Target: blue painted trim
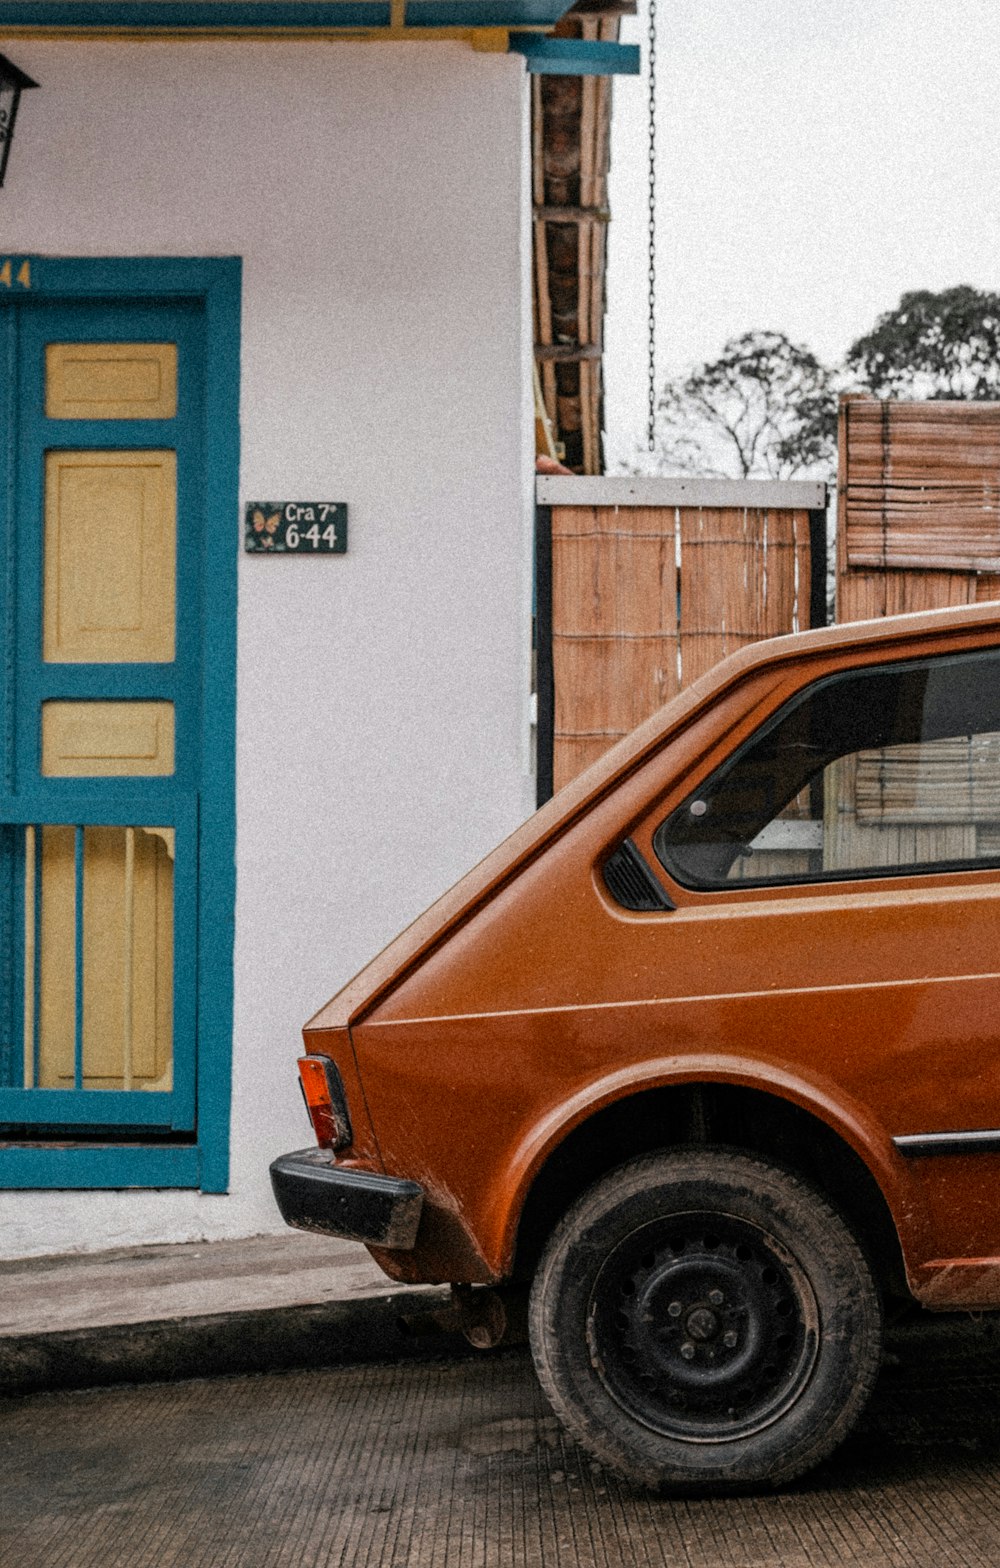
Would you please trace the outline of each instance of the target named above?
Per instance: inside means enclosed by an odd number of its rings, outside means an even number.
[[[2,758],[0,772],[5,790],[12,790],[14,779],[17,545],[16,540],[16,439],[18,396],[17,316],[12,312],[3,312],[2,325],[5,394],[0,419],[0,504],[3,510],[4,553],[3,566],[3,597],[0,603],[0,635],[3,647],[3,682],[0,700],[3,722],[0,743]]]
[[[0,1123],[34,1124],[65,1128],[68,1122],[80,1126],[153,1127],[165,1130],[180,1130],[174,1124],[172,1094],[167,1091],[123,1091],[86,1089],[78,1085],[74,1088],[0,1088]]]
[[[0,610],[0,780],[5,791],[12,788],[15,721],[16,615],[16,549],[15,526],[16,517],[14,432],[16,428],[17,390],[16,317],[7,311],[0,316],[0,364],[3,372],[0,384]],[[15,832],[0,828],[0,953],[12,952],[17,928],[17,842]],[[14,1080],[17,1070],[16,1023],[18,1012],[12,987],[0,985],[0,1085]]]
[[[201,877],[199,893],[199,1025],[202,1036],[219,1043],[214,1049],[199,1053],[198,1116],[203,1158],[200,1183],[206,1192],[224,1192],[228,1189],[236,850],[235,790],[236,700],[239,432],[241,261],[234,259],[214,262],[212,289],[205,294],[207,328],[204,341],[206,521],[202,617],[203,692],[202,697],[204,749],[199,826],[199,845],[212,845],[211,860]]]
[[[264,0],[248,5],[245,0],[204,0],[194,5],[185,0],[98,0],[85,4],[80,0],[7,0],[3,8],[3,26],[83,30],[214,29],[265,30],[279,28],[338,30],[383,29],[390,25],[390,6],[386,0]],[[408,0],[405,18],[406,27],[519,27],[554,24],[567,8],[564,0]]]
[[[39,781],[34,790],[24,790],[15,797],[0,796],[0,824],[40,824],[74,826],[82,824],[97,826],[190,827],[194,820],[192,800],[178,792],[159,789],[146,794],[138,805],[134,805],[130,794],[117,800],[112,793],[96,795],[83,792],[74,794],[70,803],[49,801],[45,785],[72,782],[92,791],[96,780],[90,779]],[[161,779],[139,780],[154,786],[164,784]],[[121,781],[112,778],[108,782],[115,784]]]
[[[0,305],[29,300],[40,295],[64,298],[68,303],[81,299],[119,300],[124,297],[136,302],[180,298],[206,303],[210,296],[226,286],[226,274],[234,268],[239,278],[241,258],[128,258],[110,257],[63,258],[29,253],[9,253],[14,273],[26,259],[31,265],[31,291],[0,295]],[[53,425],[70,423],[66,421],[53,421]]]
[[[74,830],[74,940],[75,962],[74,1005],[74,1090],[80,1092],[83,1088],[83,1025],[84,1003],[84,828],[77,825]]]
[[[0,1146],[0,1189],[117,1189],[133,1187],[194,1188],[199,1186],[200,1159],[198,1149],[190,1144],[140,1148],[110,1145],[66,1147],[45,1147],[8,1144]]]
[[[170,1122],[175,1131],[193,1130],[196,1119],[199,1028],[199,981],[203,996],[217,981],[210,962],[199,967],[196,915],[200,872],[202,878],[213,876],[215,846],[198,845],[198,798],[194,794],[179,796],[175,831],[174,890],[174,997],[173,1080]],[[229,1063],[232,1031],[231,1021],[226,1036],[220,1039],[212,1035],[204,1036],[204,1050],[221,1051]],[[223,1130],[223,1140],[227,1142],[228,1124]],[[202,746],[210,744],[203,735]]]
[[[191,700],[202,752],[199,813],[183,818],[192,778],[131,780],[127,814],[105,779],[93,800],[94,781],[12,779],[0,794],[0,822],[78,821],[166,825],[187,820],[198,841],[197,940],[193,921],[188,939],[179,928],[176,961],[191,981],[191,1018],[182,1021],[184,1039],[175,1036],[175,1054],[194,1049],[196,1021],[198,1030],[197,1072],[187,1109],[174,1094],[173,1125],[197,1107],[198,1147],[147,1144],[53,1147],[0,1146],[0,1187],[202,1186],[205,1191],[224,1192],[228,1187],[235,877],[235,738],[241,266],[240,258],[72,259],[20,256],[31,261],[31,290],[21,298],[128,302],[130,318],[143,303],[190,301],[201,313],[199,445],[205,484],[186,499],[187,515],[199,522],[203,543],[201,584],[192,595],[179,592],[178,653],[185,635],[202,636],[201,678]],[[38,677],[38,695],[98,695],[98,666],[61,666],[58,684],[44,671]],[[152,665],[129,677],[128,696],[171,695],[172,667]],[[49,421],[58,445],[76,444],[65,439],[72,422]],[[133,425],[127,445],[151,446],[148,423],[140,440]],[[81,1091],[88,1109],[96,1111],[95,1091]],[[174,700],[189,700],[179,689]]]
[[[528,33],[512,33],[510,40],[510,50],[524,55],[530,74],[600,75],[639,75],[641,68],[640,46],[599,41],[552,37]]]
[[[174,665],[151,664],[133,665],[123,680],[112,666],[98,664],[40,665],[35,676],[38,699],[59,698],[106,700],[109,693],[115,697],[147,700],[151,699],[174,700],[177,690],[177,678]]]
[[[440,0],[407,0],[406,19],[408,26],[445,27],[485,26],[510,28],[554,25],[568,7],[559,0],[520,0],[514,4],[507,0]]]
[[[0,825],[0,953],[12,951],[16,929],[15,868],[17,861],[15,831]],[[16,1039],[17,1035],[17,1012],[11,987],[3,987],[0,991],[0,1086],[14,1081],[17,1065]]]
[[[41,1078],[41,1029],[40,1025],[42,993],[41,986],[42,918],[42,838],[40,831],[35,834],[34,857],[34,892],[33,899],[34,921],[34,964],[32,980],[33,998],[32,1081],[32,1086],[39,1086]],[[22,895],[20,918],[24,918]]]

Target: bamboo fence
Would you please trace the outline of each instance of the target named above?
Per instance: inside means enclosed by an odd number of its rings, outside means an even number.
[[[1000,404],[938,401],[892,402],[853,395],[842,399],[839,414],[837,620],[848,621],[1000,598]],[[848,863],[938,862],[992,854],[1000,841],[1000,793],[996,786],[1000,735],[955,738],[864,753],[841,762],[835,823],[828,812],[827,839],[836,834],[841,855],[849,838]]]
[[[852,396],[841,399],[839,422],[837,620],[844,621],[1000,598],[1000,403],[881,402],[869,397]]]
[[[675,694],[729,654],[751,642],[809,626],[811,585],[810,510],[821,504],[822,486],[741,483],[697,482],[642,481],[631,486],[635,498],[622,503],[627,481],[549,480],[545,494],[572,498],[575,490],[590,503],[551,505],[552,572],[553,784],[558,789]],[[783,494],[800,505],[773,503]],[[660,504],[637,504],[655,498],[660,485]],[[728,492],[734,504],[720,504]],[[600,503],[601,486],[610,499]]]

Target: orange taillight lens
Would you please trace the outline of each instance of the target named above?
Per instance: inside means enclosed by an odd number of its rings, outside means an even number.
[[[328,1057],[320,1055],[308,1055],[298,1059],[298,1068],[307,1107],[319,1145],[337,1150],[350,1144],[352,1137],[350,1121],[340,1075],[335,1065]]]

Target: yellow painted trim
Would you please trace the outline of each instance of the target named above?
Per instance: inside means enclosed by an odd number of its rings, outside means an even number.
[[[40,921],[38,1047],[39,1073],[37,1086],[49,1088],[72,1085],[74,1079],[77,941],[82,940],[76,922],[74,851],[74,827],[62,825],[44,825],[41,831],[41,900]]]
[[[133,1020],[135,996],[135,830],[131,825],[125,829],[125,869],[124,874],[123,949],[122,1088],[130,1092],[134,1086],[133,1037]]]
[[[473,32],[471,39],[472,49],[478,52],[497,53],[507,53],[509,49],[509,30],[504,28],[482,28]]]

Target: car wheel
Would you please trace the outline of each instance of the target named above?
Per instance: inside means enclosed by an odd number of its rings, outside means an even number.
[[[530,1304],[530,1336],[537,1373],[554,1410],[584,1447],[629,1480],[658,1490],[716,1492],[784,1482],[825,1458],[856,1421],[874,1384],[880,1359],[882,1319],[879,1296],[863,1252],[844,1220],[802,1179],[759,1158],[720,1149],[698,1148],[638,1158],[603,1178],[575,1204],[551,1236],[535,1277]]]

